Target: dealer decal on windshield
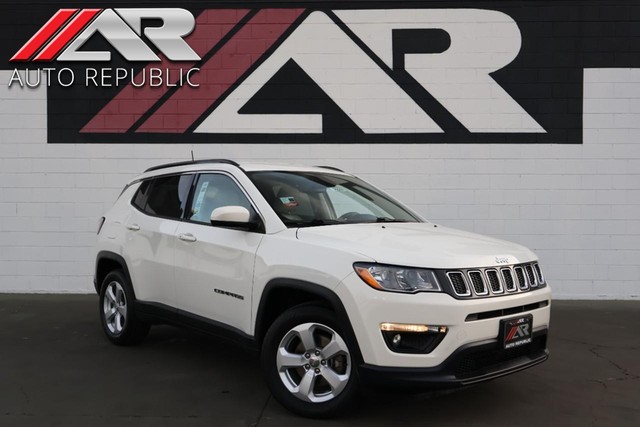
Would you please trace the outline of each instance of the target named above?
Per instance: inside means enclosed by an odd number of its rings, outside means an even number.
[[[299,205],[295,198],[290,196],[286,196],[288,197],[280,197],[280,200],[284,207],[290,208],[294,208],[298,206]]]

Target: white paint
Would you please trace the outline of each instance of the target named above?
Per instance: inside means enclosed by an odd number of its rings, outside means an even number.
[[[100,233],[96,250],[122,254],[128,265],[137,299],[177,308],[236,328],[249,335],[255,335],[257,314],[266,286],[275,279],[286,278],[308,281],[336,292],[345,306],[365,363],[383,366],[410,367],[430,367],[439,365],[457,349],[470,343],[494,338],[502,319],[494,318],[470,323],[465,320],[471,313],[493,311],[534,303],[551,298],[551,289],[547,287],[482,299],[456,300],[442,293],[421,292],[410,296],[395,292],[381,292],[364,283],[354,272],[353,265],[357,262],[373,262],[447,268],[499,265],[498,253],[507,262],[521,263],[534,261],[537,257],[529,250],[519,245],[479,235],[421,223],[356,224],[295,229],[287,229],[270,207],[258,210],[265,220],[265,233],[253,233],[170,219],[150,218],[154,221],[132,231],[127,225],[141,214],[128,203],[138,184],[131,187],[106,214],[105,230]],[[381,337],[377,325],[391,319],[399,323],[445,324],[449,331],[439,346],[427,355],[417,356],[390,352]],[[167,173],[185,173],[206,169],[235,177],[236,182],[244,182],[242,191],[253,201],[265,200],[259,191],[238,168],[225,164],[183,166],[148,173],[152,176]],[[174,294],[157,294],[158,284],[163,286],[170,274],[158,283],[157,272],[150,271],[144,266],[150,253],[164,256],[157,270],[165,270],[175,262]],[[135,247],[130,244],[149,227],[175,237],[172,242],[144,238],[148,245]],[[532,328],[549,328],[550,306],[535,309]],[[253,168],[242,163],[243,168],[250,172]],[[166,256],[175,251],[175,257]]]

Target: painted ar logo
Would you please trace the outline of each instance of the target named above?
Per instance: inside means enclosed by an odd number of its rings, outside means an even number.
[[[118,8],[116,9],[61,9],[11,58],[10,62],[25,61],[47,62],[55,60],[60,61],[111,61],[111,51],[79,51],[86,41],[96,33],[100,33],[127,61],[160,61],[160,59],[140,37],[144,36],[171,61],[195,61],[201,59],[182,38],[193,31],[195,24],[194,15],[183,9],[155,8]],[[161,27],[142,28],[142,19],[160,19],[163,23]]]
[[[241,83],[193,131],[197,133],[275,133],[318,134],[323,132],[322,114],[240,114],[239,110],[289,61],[294,60],[362,131],[369,134],[440,133],[444,131],[390,75],[394,66],[393,31],[410,29],[442,29],[450,36],[450,46],[442,53],[405,53],[403,59],[405,70],[464,126],[471,132],[526,133],[546,133],[544,129],[491,77],[492,73],[506,66],[516,58],[521,48],[521,34],[515,21],[502,12],[476,9],[403,9],[397,10],[335,10],[337,22],[321,11],[312,12],[273,53]],[[353,38],[359,39],[370,52],[365,52]]]

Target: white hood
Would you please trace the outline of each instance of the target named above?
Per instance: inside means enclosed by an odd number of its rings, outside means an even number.
[[[367,224],[348,224],[301,228],[297,232],[298,239],[327,247],[351,251],[373,259],[379,263],[417,267],[446,269],[496,266],[533,261],[537,258],[532,251],[520,245],[476,234],[435,225],[431,223],[369,223]]]

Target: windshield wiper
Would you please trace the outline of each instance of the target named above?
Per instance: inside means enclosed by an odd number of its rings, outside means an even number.
[[[386,217],[378,217],[374,220],[360,221],[342,221],[330,219],[315,219],[308,221],[285,221],[285,224],[289,227],[310,227],[328,225],[350,224],[369,223],[375,222],[382,223],[404,223],[409,221],[402,219],[397,219]]]
[[[408,222],[407,220],[401,219],[397,219],[386,217],[377,217],[376,220],[376,222],[380,223],[381,222]]]
[[[284,223],[288,226],[303,227],[309,227],[327,225],[344,224],[343,222],[335,220],[323,219],[315,219],[310,221],[287,221]]]

